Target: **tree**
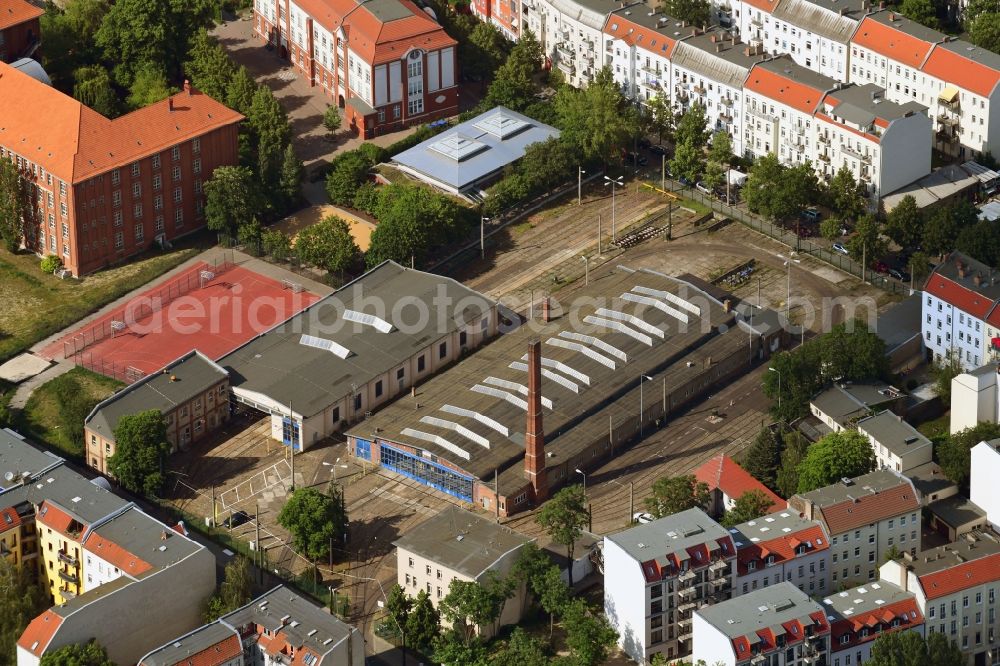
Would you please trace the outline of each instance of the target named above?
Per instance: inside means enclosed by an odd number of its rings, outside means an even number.
[[[954,217],[950,206],[939,206],[933,210],[924,223],[922,235],[922,246],[924,251],[931,255],[943,255],[953,250],[960,229]]]
[[[168,83],[166,75],[160,67],[152,64],[145,64],[137,70],[129,89],[128,104],[132,109],[137,109],[165,99],[175,92]]]
[[[681,21],[685,21],[690,24],[698,26],[705,26],[710,24],[711,10],[708,0],[664,0],[662,5],[664,14]]]
[[[481,21],[477,21],[468,38],[469,49],[475,54],[472,60],[465,61],[463,65],[467,73],[484,81],[490,79],[501,65],[507,60],[509,47],[507,41],[497,27],[490,23]]]
[[[20,247],[24,234],[26,223],[34,219],[35,210],[33,192],[34,186],[22,177],[12,160],[0,158],[0,238],[9,251],[16,252]]]
[[[348,151],[337,156],[332,163],[326,182],[326,190],[331,202],[337,205],[352,205],[356,189],[366,180],[373,165],[364,155],[357,151]]]
[[[875,467],[875,456],[871,444],[865,436],[853,430],[828,434],[811,446],[798,467],[798,492],[803,493],[832,484],[843,478],[853,478],[872,471]]]
[[[342,122],[342,119],[338,107],[331,105],[324,111],[322,122],[324,127],[330,134],[334,134],[340,130]]]
[[[930,373],[933,380],[935,393],[940,399],[942,404],[951,405],[951,385],[954,378],[964,372],[961,357],[961,351],[953,350],[942,357],[934,359],[930,369]]]
[[[776,477],[777,491],[780,496],[787,498],[795,494],[798,487],[798,471],[800,463],[806,456],[808,449],[808,443],[801,434],[796,431],[783,436],[784,446],[781,457],[781,464]]]
[[[288,236],[279,230],[275,229],[265,229],[261,236],[261,242],[264,253],[268,256],[277,261],[284,261],[290,256],[291,250],[291,242]]]
[[[844,227],[844,221],[834,215],[831,215],[821,221],[819,228],[820,233],[822,237],[828,240],[834,240],[841,235],[841,231]]]
[[[248,71],[245,67],[240,66],[226,84],[224,98],[228,106],[244,114],[248,112],[257,89],[257,85]],[[207,93],[202,86],[195,84],[198,88]]]
[[[570,598],[570,589],[563,580],[559,566],[553,563],[551,559],[533,543],[527,543],[520,551],[513,567],[513,575],[525,584],[527,589],[550,618],[550,638],[552,634],[555,615],[560,612]]]
[[[655,481],[652,488],[652,496],[645,499],[645,504],[655,518],[660,518],[693,508],[705,508],[710,500],[710,492],[706,483],[698,481],[694,475],[674,477],[662,477]]]
[[[707,119],[705,107],[698,102],[689,107],[687,111],[680,115],[675,127],[674,134],[675,144],[688,143],[700,151],[705,146],[710,135],[707,125]]]
[[[970,41],[980,47],[1000,54],[1000,11],[992,11],[990,12],[983,12],[967,23]]]
[[[331,272],[342,274],[358,261],[361,253],[350,230],[348,223],[341,218],[332,215],[325,217],[315,224],[301,231],[295,240],[295,251],[300,260]]]
[[[798,215],[811,201],[815,200],[818,186],[815,173],[809,163],[788,167],[782,165],[775,154],[771,153],[758,159],[750,169],[746,183],[743,189],[743,196],[749,208],[778,222]]]
[[[589,523],[589,513],[586,506],[586,498],[582,486],[576,484],[563,487],[549,501],[544,504],[536,519],[539,524],[555,542],[566,547],[567,559],[569,563],[569,587],[573,586],[572,569],[575,545],[583,530]]]
[[[240,227],[253,219],[258,209],[258,192],[253,174],[248,168],[240,166],[223,166],[215,169],[210,179],[204,184],[205,198],[205,216],[208,229],[229,237],[234,236]]]
[[[854,235],[847,242],[847,248],[855,260],[860,261],[864,260],[870,264],[885,255],[888,250],[886,241],[881,235],[879,221],[872,215],[863,215],[857,222]]]
[[[847,166],[842,166],[837,171],[830,183],[828,189],[828,196],[831,207],[842,218],[852,220],[856,219],[866,210],[867,206],[852,172]]]
[[[476,666],[481,666],[487,658],[489,652],[484,641],[477,636],[467,639],[465,632],[455,628],[450,628],[442,633],[434,646],[434,662],[444,664],[458,664]]]
[[[873,643],[870,658],[864,663],[869,666],[964,666],[966,660],[957,645],[941,632],[930,633],[926,639],[918,632],[910,631],[883,632]]]
[[[164,459],[171,449],[167,436],[166,421],[159,410],[154,409],[120,417],[114,430],[115,452],[108,460],[108,471],[121,485],[130,491],[143,494],[151,498],[158,496],[164,482],[163,467]]]
[[[409,263],[412,256],[419,263],[429,247],[447,244],[466,231],[469,223],[469,211],[459,207],[452,198],[406,182],[379,187],[379,194],[374,213],[379,222],[371,237],[370,245],[366,254],[366,262],[370,268],[387,259],[392,259],[401,263]]]
[[[575,171],[578,165],[579,156],[575,154],[571,146],[558,138],[551,137],[545,141],[533,143],[526,148],[517,168],[527,184],[532,194],[545,191],[561,184]]]
[[[908,18],[927,27],[936,29],[938,26],[938,21],[935,8],[931,0],[902,0],[900,7],[901,13]]]
[[[758,489],[754,489],[745,492],[736,499],[733,508],[726,511],[720,522],[724,527],[731,527],[766,515],[774,503],[764,492]]]
[[[529,634],[521,627],[517,627],[498,651],[494,645],[494,651],[489,659],[488,666],[549,666],[548,648],[545,642],[538,638]]]
[[[963,490],[968,487],[971,463],[971,449],[980,442],[1000,437],[1000,425],[989,422],[981,422],[975,426],[967,428],[949,436],[942,442],[938,444],[936,453],[940,465],[946,476]]]
[[[440,614],[459,632],[466,646],[470,645],[477,634],[477,628],[491,628],[495,636],[505,603],[514,595],[515,585],[514,579],[501,577],[491,570],[482,582],[474,582],[452,579],[448,593],[439,603]]]
[[[497,69],[485,99],[486,107],[503,106],[516,111],[522,111],[530,104],[534,97],[536,87],[530,75],[523,69],[508,61]]]
[[[690,139],[676,145],[674,156],[670,163],[670,170],[672,175],[677,178],[682,178],[692,183],[698,181],[705,166],[703,152],[692,144]]]
[[[227,564],[224,571],[224,579],[217,593],[211,596],[207,601],[204,613],[204,619],[207,624],[213,622],[223,615],[240,608],[250,602],[252,595],[252,576],[249,560],[240,554]]]
[[[423,654],[428,654],[432,651],[434,643],[440,634],[440,615],[426,590],[420,590],[406,619],[405,629],[407,646],[412,648]]]
[[[927,254],[920,252],[915,252],[910,258],[907,265],[909,271],[915,284],[920,284],[930,274],[931,268],[931,261]]]
[[[507,60],[529,74],[537,72],[541,65],[544,58],[544,53],[540,43],[534,33],[530,28],[526,28],[522,32],[519,39],[512,49]]]
[[[669,139],[672,135],[674,120],[674,113],[667,96],[659,92],[656,96],[646,101],[647,114],[646,117],[646,127],[649,132],[657,135],[658,139],[658,143],[662,144],[665,137]]]
[[[263,228],[258,219],[255,217],[248,222],[241,225],[237,231],[237,241],[240,245],[245,246],[248,250],[254,254],[259,254],[261,248],[263,233]]]
[[[729,165],[733,157],[732,148],[732,141],[729,133],[723,130],[718,130],[712,136],[712,143],[709,149],[709,155],[708,159],[722,165]]]
[[[710,160],[705,165],[704,172],[701,177],[703,185],[714,191],[724,185],[726,180],[727,175],[723,164]]]
[[[291,533],[295,547],[310,559],[315,560],[328,556],[332,539],[341,537],[346,527],[346,517],[342,503],[338,498],[325,495],[313,488],[305,487],[294,490],[278,516],[278,523]]]
[[[303,175],[303,167],[302,163],[298,158],[291,143],[285,147],[283,158],[279,186],[287,204],[293,204],[300,198],[300,187]]]
[[[194,86],[207,95],[219,101],[224,101],[241,113],[245,113],[249,106],[250,99],[256,89],[256,84],[250,79],[249,96],[243,104],[238,106],[229,99],[229,93],[236,77],[250,77],[244,67],[237,68],[224,50],[207,31],[201,30],[194,36],[184,64],[184,71]],[[241,80],[239,86],[245,86],[245,80]]]
[[[397,583],[391,587],[386,600],[386,611],[389,617],[393,620],[394,628],[398,631],[403,630],[405,632],[414,601],[413,598],[409,596],[401,586]]]
[[[107,117],[113,118],[119,114],[120,102],[112,84],[110,74],[102,65],[82,66],[74,71],[73,76],[75,83],[73,89],[73,97],[95,111]]]
[[[566,644],[573,658],[573,664],[580,666],[594,666],[605,663],[618,638],[618,633],[610,625],[604,613],[594,613],[584,599],[576,597],[567,604],[563,614],[562,623],[567,633]]]
[[[12,664],[16,663],[16,642],[30,622],[50,605],[46,591],[33,580],[29,567],[13,565],[7,558],[0,558],[0,661]]]
[[[916,247],[920,242],[923,231],[923,217],[914,197],[907,194],[886,216],[885,232],[896,244],[903,248]]]
[[[740,460],[741,467],[764,485],[770,488],[775,488],[777,470],[780,464],[781,444],[779,436],[769,428],[762,428],[753,442],[743,453]]]
[[[70,644],[53,651],[44,653],[40,661],[40,666],[116,666],[109,658],[105,648],[99,644],[94,639],[85,644]]]
[[[634,105],[624,97],[609,68],[603,67],[585,90],[578,90],[569,86],[563,86],[556,94],[554,104],[562,132],[561,137],[579,153],[585,161],[608,161],[630,142],[638,130],[638,118]]]

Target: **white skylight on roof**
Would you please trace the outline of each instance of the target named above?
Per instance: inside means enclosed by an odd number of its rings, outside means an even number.
[[[562,376],[543,367],[540,371],[541,376],[561,385],[575,393],[579,393],[579,385]],[[510,363],[508,367],[521,372],[528,372],[528,365],[523,362],[515,361]]]
[[[627,362],[627,354],[623,351],[593,336],[583,334],[570,331],[561,331],[558,336],[568,340],[572,340],[587,344],[608,354],[615,357],[624,362]]]
[[[653,307],[684,323],[688,323],[688,315],[658,299],[627,292],[619,297],[623,300]]]
[[[470,391],[502,399],[522,409],[527,410],[527,402],[519,397],[507,391],[503,391],[492,387],[476,384],[469,389]]]
[[[588,347],[580,343],[563,340],[556,338],[551,338],[545,342],[550,345],[578,352],[599,363],[613,370],[616,368],[616,363],[612,360]]]
[[[584,319],[584,323],[602,327],[617,331],[649,346],[652,346],[652,338],[645,334],[633,329],[619,321],[615,321],[591,315],[587,315]]]
[[[432,425],[451,430],[465,437],[471,441],[487,449],[491,448],[489,440],[461,425],[454,422],[428,415],[425,415],[420,419],[421,423]]]
[[[310,335],[303,334],[299,341],[301,345],[331,352],[332,353],[342,359],[346,359],[350,355],[350,351],[338,343],[334,341]]]
[[[350,310],[346,310],[342,313],[345,320],[370,326],[382,333],[390,333],[393,329],[392,325],[383,319],[370,314]]]
[[[487,149],[487,145],[477,141],[456,135],[452,135],[443,138],[431,144],[429,148],[434,151],[457,162],[461,162]]]
[[[400,434],[433,443],[445,449],[466,460],[470,460],[471,456],[468,452],[447,440],[439,436],[410,428],[404,428]]]
[[[483,383],[516,392],[523,396],[528,396],[528,389],[525,385],[491,376],[489,376],[483,380]],[[541,396],[541,402],[542,406],[552,410],[553,406],[551,399]]]
[[[440,409],[440,411],[460,416],[471,418],[505,436],[509,436],[509,429],[495,420],[477,412],[463,408],[458,407],[448,404],[444,404]]]
[[[474,126],[483,131],[503,140],[504,140],[530,127],[530,123],[498,110],[498,111],[475,122]]]
[[[615,310],[604,308],[598,308],[595,314],[598,316],[625,322],[633,326],[638,329],[662,339],[665,337],[664,331],[640,318],[632,315]]]

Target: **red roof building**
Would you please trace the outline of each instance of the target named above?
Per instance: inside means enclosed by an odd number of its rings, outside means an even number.
[[[872,644],[878,636],[894,632],[912,630],[923,632],[924,616],[920,609],[915,595],[887,581],[880,581],[832,594],[823,600],[824,607],[831,619],[831,652],[836,660],[839,653],[847,653],[854,656],[861,655],[855,662],[863,663],[869,659]]]
[[[522,11],[522,5],[520,0],[472,0],[470,7],[473,14],[482,21],[490,23],[496,27],[510,40],[515,41],[520,37],[520,26]]]
[[[244,117],[186,84],[183,92],[115,119],[106,118],[74,99],[12,67],[0,63],[0,157],[12,160],[38,191],[37,218],[25,226],[24,246],[42,255],[54,253],[74,276],[98,270],[204,226],[202,185],[217,167],[236,164],[238,160],[238,124]]]
[[[786,502],[749,474],[732,459],[724,454],[718,454],[698,468],[693,473],[697,480],[707,484],[712,495],[709,510],[710,515],[719,516],[733,507],[737,499],[747,492],[756,491],[763,493],[772,503],[769,512],[773,513],[783,511],[787,506]]]
[[[782,581],[790,582],[808,595],[826,594],[830,589],[830,540],[822,525],[818,521],[802,519],[795,511],[787,509],[736,526],[730,529],[737,551],[736,591],[741,595]]]
[[[457,44],[429,14],[408,0],[261,0],[254,7],[254,34],[275,48],[280,57],[290,60],[294,68],[313,86],[319,87],[345,109],[346,121],[354,131],[366,138],[455,114],[458,109]]]
[[[24,0],[0,0],[0,62],[11,63],[23,57],[34,57],[40,42],[40,18],[44,12],[41,8]]]

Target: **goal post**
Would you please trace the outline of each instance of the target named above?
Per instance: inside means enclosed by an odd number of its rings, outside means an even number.
[[[126,324],[124,321],[116,320],[112,320],[110,323],[111,333],[112,339],[126,330]]]
[[[200,274],[200,286],[203,290],[207,284],[217,276],[213,271],[206,270],[202,270]]]
[[[282,279],[282,288],[290,290],[294,293],[299,293],[303,291],[303,287],[300,283],[293,281],[289,279]]]

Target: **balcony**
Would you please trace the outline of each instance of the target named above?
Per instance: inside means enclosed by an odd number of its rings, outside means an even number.
[[[714,572],[727,568],[729,564],[726,560],[720,558],[713,561],[709,566],[709,571]]]
[[[694,92],[700,95],[705,95],[707,91],[705,87],[701,85],[697,85],[693,87],[693,92]]]
[[[76,585],[80,584],[78,576],[74,573],[68,572],[63,570],[59,570],[59,577],[65,581]]]
[[[574,56],[574,52],[567,46],[563,42],[556,45],[555,49],[557,53],[568,59],[572,59]]]
[[[697,604],[693,602],[688,602],[683,604],[682,604],[677,607],[677,611],[680,613],[686,613],[696,608]]]
[[[831,144],[829,135],[825,133],[817,134],[817,138],[820,143],[825,144],[829,146]]]
[[[723,105],[730,108],[734,105],[734,101],[730,98],[726,97],[721,99],[720,102]]]
[[[776,117],[756,108],[750,107],[749,112],[750,114],[767,122],[772,123],[776,123],[778,119]]]
[[[765,654],[759,653],[751,658],[750,663],[753,665],[764,663],[767,658]]]
[[[940,132],[940,131],[936,133],[936,139],[938,142],[947,144],[952,143],[958,143],[959,137],[955,134],[948,132]]]
[[[831,162],[831,158],[826,152],[822,152],[824,153],[821,153],[817,156],[819,160],[824,162],[829,163]]]
[[[561,60],[557,63],[557,67],[564,73],[569,76],[573,76],[575,71],[573,63],[569,61],[565,60]]]
[[[58,550],[58,560],[62,562],[66,563],[72,566],[76,566],[78,562],[77,558],[70,555],[66,552],[62,550]]]
[[[698,588],[695,584],[691,584],[678,590],[678,595],[683,598],[691,597],[698,594]]]
[[[960,121],[958,117],[945,114],[939,114],[937,117],[937,121],[943,125],[947,127],[957,127]]]
[[[639,69],[643,72],[654,75],[658,77],[662,75],[662,71],[660,67],[652,64],[641,65]]]
[[[67,600],[73,599],[77,596],[75,592],[66,587],[60,587],[59,590],[60,594],[63,598]]]
[[[750,24],[752,26],[754,26],[760,29],[762,29],[763,25],[762,21],[759,16],[758,16],[751,19]]]

